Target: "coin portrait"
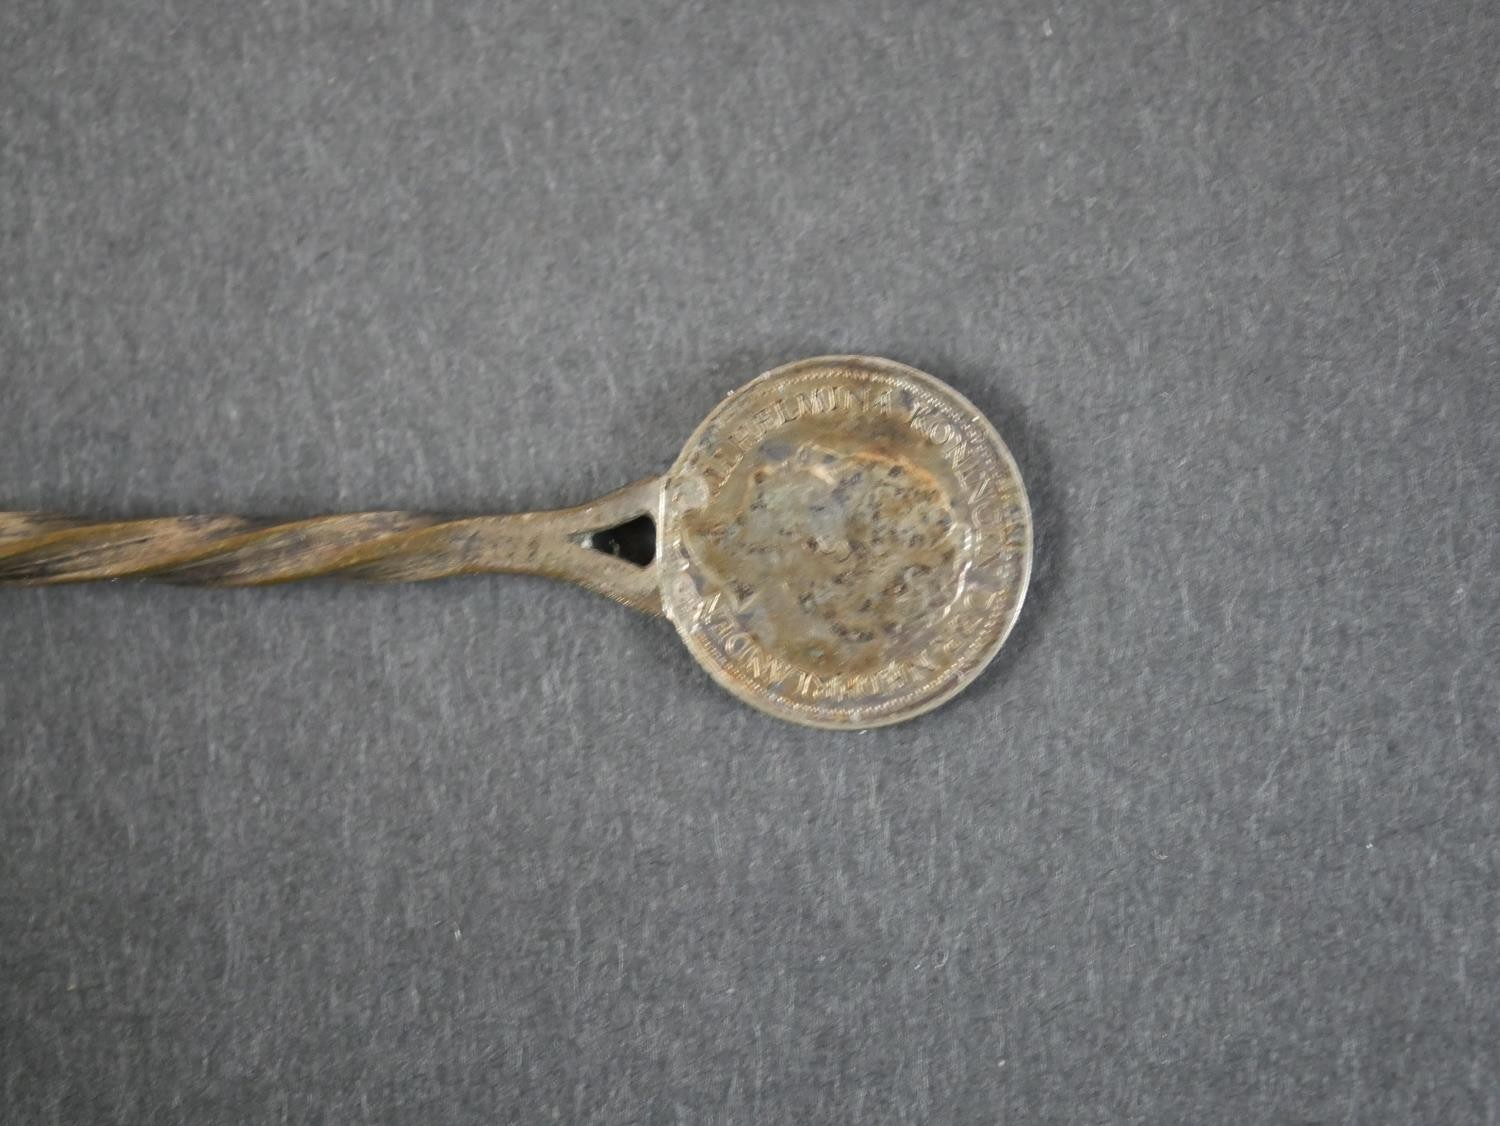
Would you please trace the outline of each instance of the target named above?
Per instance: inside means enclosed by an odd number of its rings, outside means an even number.
[[[693,434],[667,477],[659,523],[663,609],[699,662],[729,691],[773,715],[822,728],[857,729],[899,722],[935,707],[972,682],[1003,644],[1020,611],[1030,574],[1033,533],[1028,499],[1016,463],[998,434],[973,405],[940,381],[906,365],[873,357],[841,356],[798,361],[767,373],[726,398]]]

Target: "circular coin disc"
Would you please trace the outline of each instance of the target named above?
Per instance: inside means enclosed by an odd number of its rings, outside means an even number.
[[[889,359],[837,355],[799,361],[768,372],[727,397],[696,430],[668,475],[658,524],[663,607],[696,658],[720,684],[745,701],[778,717],[821,728],[860,729],[903,721],[939,705],[973,681],[1001,647],[1020,611],[1030,575],[1033,535],[1029,503],[1017,466],[996,431],[973,405],[938,379]]]

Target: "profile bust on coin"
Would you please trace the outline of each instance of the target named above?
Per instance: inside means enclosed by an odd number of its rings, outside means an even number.
[[[1027,497],[1014,461],[993,427],[957,392],[911,367],[870,356],[807,359],[773,370],[729,396],[697,429],[668,475],[660,518],[659,556],[664,609],[694,654],[717,681],[743,699],[785,719],[828,728],[862,728],[897,722],[937,706],[973,680],[1003,643],[1020,610],[1031,568],[1032,526]]]

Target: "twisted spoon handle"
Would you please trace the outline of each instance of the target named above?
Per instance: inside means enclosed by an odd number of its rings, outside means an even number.
[[[468,574],[529,573],[569,580],[651,614],[660,610],[655,564],[642,567],[593,549],[590,536],[640,516],[656,516],[661,489],[660,479],[648,479],[582,506],[536,513],[458,518],[406,512],[369,512],[278,522],[235,516],[187,516],[98,523],[39,513],[0,513],[0,585],[44,585],[118,579],[143,579],[202,586],[257,586],[323,577],[344,577],[375,581],[420,581]]]

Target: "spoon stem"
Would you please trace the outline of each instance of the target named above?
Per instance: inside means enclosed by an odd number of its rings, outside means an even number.
[[[217,587],[250,587],[329,577],[389,582],[430,580],[462,575],[502,573],[534,574],[571,581],[647,613],[661,612],[655,562],[642,566],[594,549],[591,537],[640,516],[657,517],[662,480],[653,477],[578,507],[532,513],[458,518],[400,511],[345,514],[277,522],[239,516],[180,516],[99,523],[42,513],[0,512],[0,585],[44,585],[128,579]]]

